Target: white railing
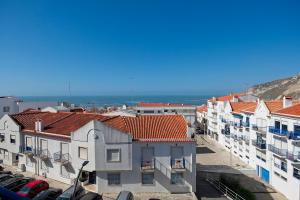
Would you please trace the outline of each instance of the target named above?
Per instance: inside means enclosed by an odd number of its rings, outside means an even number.
[[[218,190],[224,194],[228,199],[233,200],[246,200],[246,199],[242,197],[225,185],[219,181],[212,178],[207,177],[206,180],[211,184]]]

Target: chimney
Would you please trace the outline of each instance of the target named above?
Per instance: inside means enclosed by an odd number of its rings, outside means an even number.
[[[36,121],[35,124],[35,131],[38,132],[42,132],[43,130],[44,129],[42,119],[41,121],[40,119]]]
[[[239,100],[237,96],[233,96],[232,98],[232,102],[238,102]]]
[[[286,108],[292,106],[292,97],[284,96],[283,99],[283,108]]]

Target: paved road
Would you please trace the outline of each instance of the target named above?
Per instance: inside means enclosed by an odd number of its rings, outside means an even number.
[[[198,143],[197,156],[197,172],[200,176],[204,177],[207,171],[214,172],[213,175],[223,174],[228,175],[238,180],[243,187],[248,189],[256,195],[256,199],[271,200],[288,200],[285,196],[275,190],[269,185],[262,182],[259,177],[257,177],[255,173],[251,173],[252,168],[248,165],[243,162],[238,158],[234,156],[230,157],[230,153],[223,148],[217,143],[213,141],[206,137],[204,140],[197,136]],[[197,189],[198,187],[198,180],[197,182]]]

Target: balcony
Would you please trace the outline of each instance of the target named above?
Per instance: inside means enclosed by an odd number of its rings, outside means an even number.
[[[21,152],[26,155],[26,156],[31,157],[35,155],[35,149],[31,148],[33,147],[26,146],[24,147],[22,147]]]
[[[282,165],[277,163],[274,163],[274,166],[277,168],[283,170],[281,171],[287,172],[287,166],[286,165]]]
[[[145,172],[153,172],[155,168],[155,159],[150,159],[152,160],[145,161],[141,161],[141,170]]]
[[[252,126],[252,130],[256,131],[263,134],[266,134],[267,130],[267,126],[258,126],[254,124]]]
[[[252,145],[259,149],[264,150],[266,150],[266,143],[260,142],[259,142],[256,140],[252,140]]]
[[[300,131],[292,131],[288,134],[290,134],[289,137],[289,139],[296,140],[300,140]]]
[[[281,149],[277,147],[276,147],[273,145],[269,144],[268,146],[268,150],[281,157],[285,158],[287,155],[287,149]]]
[[[71,158],[69,153],[64,153],[63,155],[62,152],[56,152],[53,157],[55,162],[58,162],[62,164],[63,165],[65,165],[71,162]]]
[[[280,129],[270,126],[269,128],[269,132],[279,136],[289,136],[290,134],[291,133],[287,130],[284,130]]]
[[[48,149],[42,149],[44,150],[39,150],[37,153],[38,157],[42,160],[46,160],[50,158],[50,153]]]
[[[171,166],[172,170],[179,171],[184,171],[185,169],[185,160],[183,158],[179,158],[177,159],[171,159]]]
[[[250,126],[249,122],[242,122],[242,126],[246,128]]]
[[[293,162],[299,162],[300,160],[300,152],[296,153],[288,151],[287,154],[287,159]]]

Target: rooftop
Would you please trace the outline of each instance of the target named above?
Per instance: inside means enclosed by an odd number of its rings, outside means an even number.
[[[199,106],[196,108],[197,112],[203,113],[201,112],[207,112],[207,105],[202,105],[200,106]]]
[[[97,120],[104,123],[109,126],[122,132],[132,135],[134,140],[147,141],[192,141],[187,134],[188,130],[187,123],[182,115],[173,115],[141,116],[134,117],[124,116],[104,116],[99,114],[64,112],[53,113],[49,112],[43,112],[35,110],[29,110],[22,113],[11,115],[11,116],[21,127],[23,131],[27,131],[38,134],[35,130],[35,122],[38,120],[42,120],[44,127],[43,132],[55,134],[59,136],[69,136],[75,131],[89,122],[93,120]]]
[[[141,102],[136,105],[139,107],[182,107],[191,106],[193,105],[183,104],[179,104],[163,103],[155,103],[151,102],[153,103],[149,102],[150,103],[145,102]]]
[[[230,102],[230,103],[232,110],[233,113],[240,113],[244,110],[247,109],[251,109],[255,107],[256,107],[257,103],[255,102]]]
[[[287,116],[300,118],[300,103],[299,103],[297,104],[296,104],[292,106],[278,110],[272,114]]]

